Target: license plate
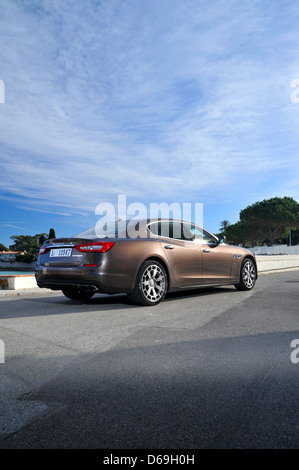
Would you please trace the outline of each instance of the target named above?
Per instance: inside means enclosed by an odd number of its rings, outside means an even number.
[[[52,249],[49,256],[52,257],[67,257],[71,256],[72,248],[61,248],[59,249]]]

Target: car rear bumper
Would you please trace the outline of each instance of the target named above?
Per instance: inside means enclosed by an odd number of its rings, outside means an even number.
[[[120,274],[111,274],[100,272],[99,267],[82,269],[82,267],[63,268],[55,267],[45,267],[41,266],[36,268],[35,275],[37,285],[41,288],[48,288],[54,290],[62,290],[67,287],[77,287],[84,291],[104,293],[112,294],[115,293],[128,293],[132,291],[132,280],[128,278],[128,276]]]

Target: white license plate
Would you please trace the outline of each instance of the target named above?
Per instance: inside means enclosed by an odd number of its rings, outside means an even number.
[[[52,249],[49,256],[52,257],[67,257],[71,256],[72,248],[61,248],[59,249]]]

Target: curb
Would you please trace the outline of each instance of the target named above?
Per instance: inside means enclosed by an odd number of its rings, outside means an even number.
[[[299,270],[299,267],[289,267],[285,268],[279,268],[268,270],[262,271],[258,271],[258,275],[261,276],[259,275],[269,274],[280,273],[284,272],[295,271]]]

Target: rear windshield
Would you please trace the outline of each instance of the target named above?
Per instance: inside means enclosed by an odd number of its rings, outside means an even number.
[[[85,238],[87,239],[104,238],[126,237],[126,231],[128,222],[127,220],[119,221],[114,221],[110,222],[100,225],[98,224],[79,233],[73,236],[72,238]]]

